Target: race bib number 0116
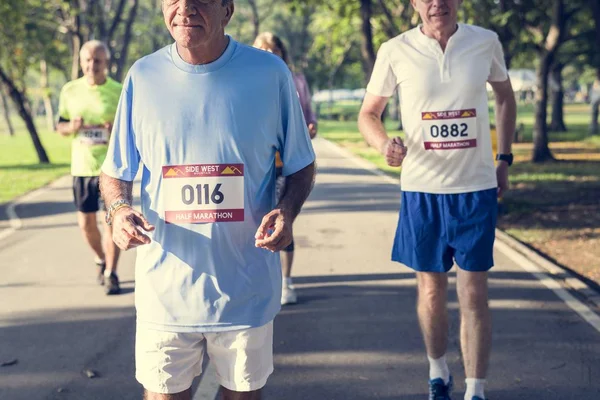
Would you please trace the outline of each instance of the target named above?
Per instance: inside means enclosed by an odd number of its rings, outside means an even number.
[[[244,164],[196,164],[187,165],[163,166],[161,190],[164,199],[165,209],[165,222],[173,224],[194,223],[231,222],[244,221]]]
[[[101,127],[94,127],[90,128],[83,128],[78,132],[77,137],[80,142],[85,145],[96,145],[107,144],[109,140],[109,133],[108,129]]]
[[[476,109],[467,109],[465,110],[459,110],[435,112],[422,112],[422,120],[424,144],[426,150],[450,150],[477,147],[477,138]]]

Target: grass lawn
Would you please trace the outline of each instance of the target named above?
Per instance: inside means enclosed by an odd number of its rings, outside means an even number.
[[[520,107],[518,121],[524,125],[523,141],[514,145],[515,163],[511,169],[511,189],[502,201],[498,225],[502,229],[527,244],[581,275],[600,283],[600,136],[591,138],[586,135],[589,122],[589,108],[585,105],[567,105],[565,109],[565,121],[569,131],[564,133],[550,133],[550,147],[557,161],[543,164],[534,164],[529,161],[532,152],[531,135],[533,124],[533,110],[531,106]],[[320,121],[319,131],[322,136],[347,148],[355,154],[371,161],[384,171],[394,175],[400,174],[400,169],[388,167],[378,152],[366,145],[357,129],[356,122]],[[397,127],[397,123],[387,120],[386,125],[390,134]]]
[[[40,128],[44,126],[42,120],[37,124],[40,134],[40,138],[50,158],[51,164],[45,165],[39,164],[37,156],[30,137],[24,126],[14,119],[16,131],[15,137],[11,137],[5,132],[0,133],[0,204],[7,202],[27,192],[45,185],[58,177],[70,173],[70,140],[62,137],[55,133]]]

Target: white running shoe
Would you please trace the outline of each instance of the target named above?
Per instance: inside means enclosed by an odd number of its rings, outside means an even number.
[[[281,305],[293,304],[297,303],[297,295],[295,290],[293,286],[283,286],[282,289],[281,301]]]

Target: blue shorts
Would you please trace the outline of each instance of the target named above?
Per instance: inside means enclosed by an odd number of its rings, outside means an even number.
[[[475,192],[456,194],[432,194],[417,192],[403,192],[400,215],[392,253],[392,259],[420,272],[447,272],[453,267],[453,258],[461,269],[469,271],[488,271],[493,265],[493,250],[497,213],[497,189],[490,189]]]

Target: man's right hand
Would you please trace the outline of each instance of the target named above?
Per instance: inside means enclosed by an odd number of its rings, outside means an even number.
[[[72,132],[73,133],[77,133],[83,126],[83,121],[82,117],[74,117],[70,122],[70,128]]]
[[[404,145],[403,140],[399,137],[395,137],[388,140],[381,151],[385,158],[388,165],[392,167],[400,167],[407,153],[407,149]]]
[[[141,213],[130,207],[122,207],[115,212],[112,219],[112,238],[116,245],[122,250],[128,250],[142,245],[149,244],[151,241],[150,237],[143,233],[142,228],[146,231],[152,231],[156,228],[149,223]]]

